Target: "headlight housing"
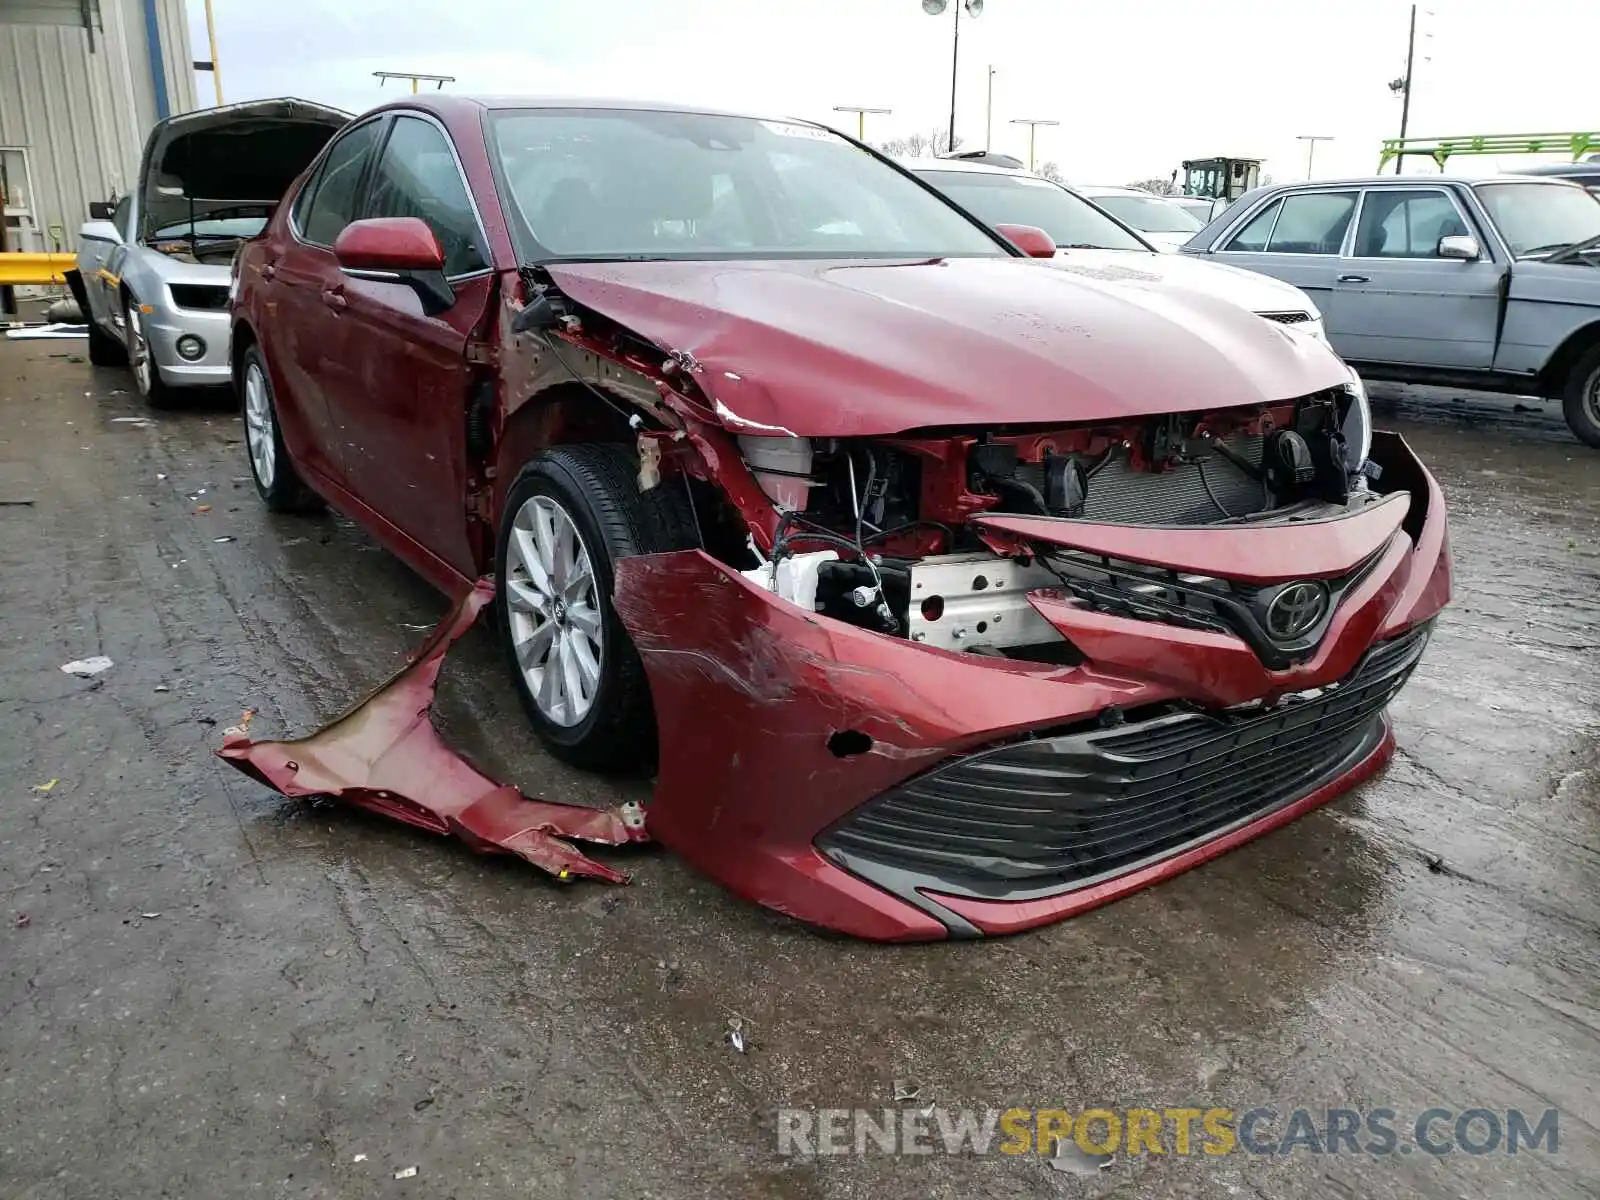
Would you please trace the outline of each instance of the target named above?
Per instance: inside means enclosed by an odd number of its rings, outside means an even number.
[[[1349,382],[1343,388],[1349,398],[1341,424],[1341,432],[1347,447],[1347,465],[1351,472],[1359,472],[1370,455],[1372,443],[1372,421],[1369,401],[1364,383],[1352,369]]]

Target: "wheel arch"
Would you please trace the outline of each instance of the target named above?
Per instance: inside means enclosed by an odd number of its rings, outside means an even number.
[[[570,381],[550,386],[512,410],[506,418],[492,449],[492,459],[495,470],[493,493],[493,518],[497,528],[503,516],[506,497],[523,466],[541,451],[554,446],[584,443],[632,444],[636,437],[628,421],[637,409],[625,399],[608,392],[609,404],[582,382]]]
[[[1539,373],[1540,393],[1549,397],[1559,397],[1567,381],[1567,376],[1580,359],[1593,348],[1600,345],[1600,319],[1573,330],[1550,357]]]
[[[259,339],[248,318],[241,317],[233,322],[230,332],[230,373],[236,390],[240,389],[244,355],[249,348],[259,344]]]

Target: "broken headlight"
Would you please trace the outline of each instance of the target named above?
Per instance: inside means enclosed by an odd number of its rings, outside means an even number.
[[[1372,443],[1372,422],[1370,406],[1366,390],[1359,376],[1352,370],[1350,380],[1343,388],[1348,398],[1341,424],[1340,430],[1346,445],[1347,466],[1351,473],[1358,473],[1369,457]]]

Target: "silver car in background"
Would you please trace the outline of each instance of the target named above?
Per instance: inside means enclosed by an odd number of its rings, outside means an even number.
[[[136,187],[113,204],[91,205],[91,220],[81,227],[77,265],[89,329],[89,357],[96,366],[128,362],[139,392],[152,406],[166,403],[174,389],[229,383],[229,267],[237,245],[261,231],[286,189],[351,115],[304,100],[284,98],[242,103],[175,116],[155,125],[146,141]]]
[[[1183,257],[1255,270],[1296,285],[1312,296],[1322,310],[1331,346],[1367,378],[1468,388],[1558,399],[1571,430],[1587,444],[1600,449],[1600,199],[1577,184],[1546,176],[1506,174],[1479,177],[1389,176],[1268,186],[1247,194],[1183,246]]]

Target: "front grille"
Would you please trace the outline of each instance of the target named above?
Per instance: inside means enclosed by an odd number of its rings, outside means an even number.
[[[1303,586],[1299,580],[1258,586],[1215,577],[1180,573],[1169,569],[1064,548],[1052,550],[1040,560],[1058,577],[1064,589],[1091,609],[1126,618],[1152,621],[1229,633],[1242,638],[1269,669],[1283,670],[1308,657],[1320,643],[1343,599],[1384,557],[1382,547],[1343,576],[1322,580],[1326,598],[1324,610],[1316,623],[1286,639],[1269,631],[1267,617],[1273,599],[1286,588]]]
[[[818,848],[847,869],[913,899],[917,888],[987,898],[1022,899],[1078,889],[1201,844],[1305,796],[1362,760],[1382,739],[1381,713],[1415,667],[1427,641],[1426,626],[1373,648],[1345,680],[1266,709],[1256,705],[1217,713],[1169,706],[1120,725],[1091,727],[1010,743],[950,762],[858,807],[818,839]]]
[[[228,286],[185,284],[173,284],[169,286],[174,306],[183,309],[209,311],[222,310],[228,308]]]
[[[1256,314],[1267,320],[1283,324],[1295,324],[1308,322],[1312,319],[1310,312],[1300,311],[1284,311],[1280,312],[1261,312]]]

